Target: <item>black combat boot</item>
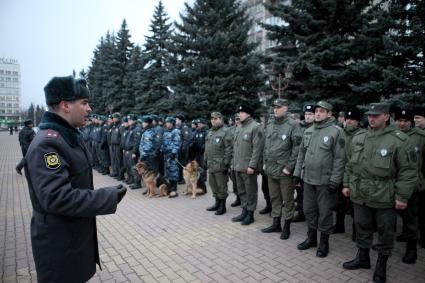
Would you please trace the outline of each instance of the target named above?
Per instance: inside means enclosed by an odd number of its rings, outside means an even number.
[[[275,217],[274,216],[272,225],[268,227],[261,230],[264,233],[280,232],[282,231],[281,224],[281,217]]]
[[[321,233],[320,237],[320,241],[319,245],[317,249],[316,256],[322,258],[327,256],[329,251],[329,234]]]
[[[370,249],[368,248],[360,248],[357,253],[356,256],[353,260],[349,261],[343,263],[343,268],[348,270],[365,269],[369,269],[371,268],[370,259],[370,254],[369,256]]]
[[[232,203],[231,202],[231,207],[236,207],[242,204],[241,203],[239,196],[236,196],[236,200]]]
[[[417,258],[417,241],[415,240],[409,240],[406,245],[406,250],[405,254],[402,259],[402,263],[403,262],[407,264],[413,264],[416,262]]]
[[[272,210],[271,203],[270,199],[266,199],[266,207],[259,211],[259,214],[267,214],[271,212]]]
[[[241,214],[237,216],[232,218],[232,221],[235,222],[241,222],[246,217],[247,213],[247,209],[245,208],[243,208]]]
[[[254,222],[254,215],[253,217],[254,212],[252,211],[247,211],[247,214],[243,220],[242,219],[241,225],[249,225]]]
[[[375,271],[373,277],[373,281],[378,283],[382,283],[386,282],[386,271],[387,261],[389,257],[388,255],[378,254],[378,258],[376,264]]]
[[[216,211],[219,207],[219,203],[220,201],[216,196],[215,200],[215,204],[207,208],[206,207],[206,211]]]
[[[136,182],[138,183],[134,183],[129,186],[130,189],[135,190],[137,189],[141,189],[141,185],[140,182]]]
[[[336,215],[336,224],[334,225],[332,233],[335,234],[341,233],[345,233],[345,212],[340,209],[338,209]]]
[[[226,213],[226,199],[219,199],[219,205],[217,211],[216,210],[215,215],[222,215]]]
[[[304,250],[308,249],[312,247],[317,247],[317,230],[309,229],[308,232],[308,236],[306,240],[297,246],[298,250]]]
[[[304,222],[305,220],[305,216],[303,211],[301,209],[294,217],[292,221],[292,222],[296,223],[294,222]]]
[[[290,236],[290,225],[292,221],[292,217],[291,219],[287,219],[285,220],[283,229],[281,234],[280,239],[285,240],[287,240]]]

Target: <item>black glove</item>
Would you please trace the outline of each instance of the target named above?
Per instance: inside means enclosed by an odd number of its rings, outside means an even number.
[[[298,176],[293,176],[293,180],[294,184],[299,184],[301,182],[301,178]]]
[[[127,189],[122,185],[118,185],[117,187],[116,185],[116,190],[118,190],[118,193],[117,198],[118,202],[116,203],[118,203],[122,200],[126,193]]]
[[[339,188],[340,187],[339,184],[336,183],[331,181],[329,184],[329,190],[332,192],[337,192],[337,191]]]

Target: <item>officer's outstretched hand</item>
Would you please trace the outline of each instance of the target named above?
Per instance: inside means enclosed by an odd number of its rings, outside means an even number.
[[[395,200],[395,209],[399,210],[403,210],[407,208],[407,203],[397,200]]]
[[[120,184],[120,186],[119,184],[116,188],[118,191],[118,203],[122,200],[125,195],[127,190],[125,186],[124,188],[124,186]]]

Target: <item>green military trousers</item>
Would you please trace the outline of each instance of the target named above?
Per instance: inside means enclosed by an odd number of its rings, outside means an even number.
[[[249,211],[255,211],[257,205],[258,195],[258,185],[257,180],[258,174],[254,173],[255,174],[249,174],[242,172],[236,171],[235,173],[237,188],[238,195],[241,201],[241,208],[245,208]]]
[[[276,178],[268,176],[268,182],[272,207],[271,215],[273,218],[282,216],[282,204],[285,203],[284,210],[284,220],[292,219],[294,215],[294,192],[295,188],[294,183],[291,176]]]
[[[306,183],[304,183],[304,191],[303,208],[309,229],[314,230],[318,230],[325,234],[332,234],[333,230],[333,211],[335,207],[336,201],[336,192],[331,191],[328,186],[317,186]]]
[[[373,241],[373,234],[376,228],[377,229],[378,235],[378,241],[376,246],[376,250],[384,255],[390,256],[394,245],[394,228],[396,221],[396,212],[394,208],[372,208],[364,205],[354,204],[354,205],[354,218],[356,229],[357,244],[358,248],[371,248]]]
[[[228,175],[227,171],[225,172],[208,172],[208,181],[213,194],[214,199],[215,198],[222,199],[226,199],[228,195]]]

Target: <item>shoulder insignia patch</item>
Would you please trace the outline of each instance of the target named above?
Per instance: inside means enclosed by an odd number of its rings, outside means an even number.
[[[50,169],[58,169],[56,168],[60,167],[61,163],[58,153],[54,152],[52,152],[44,154],[45,163],[47,168]]]
[[[48,129],[46,135],[46,137],[55,138],[57,138],[59,135],[59,133],[51,129]]]
[[[392,133],[394,133],[394,137],[395,136],[401,140],[404,141],[408,139],[408,136],[405,134],[397,130]]]

